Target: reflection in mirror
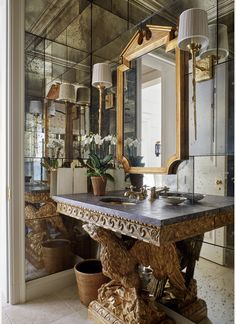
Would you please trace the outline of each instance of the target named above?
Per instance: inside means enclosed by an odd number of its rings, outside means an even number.
[[[176,82],[175,53],[171,52],[166,53],[164,48],[159,48],[136,59],[131,62],[131,68],[124,72],[124,154],[132,167],[161,167],[165,165],[170,157],[174,155],[176,151],[176,92],[175,88]]]

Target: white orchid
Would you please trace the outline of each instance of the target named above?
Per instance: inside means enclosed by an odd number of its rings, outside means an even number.
[[[103,145],[102,144],[104,140],[104,138],[103,140],[99,134],[97,134],[94,136],[95,144],[99,145]]]
[[[115,135],[113,137],[112,135],[111,143],[112,145],[116,145],[117,143],[117,139]]]
[[[106,135],[108,136],[104,137],[104,141],[108,142],[112,140],[112,135]]]

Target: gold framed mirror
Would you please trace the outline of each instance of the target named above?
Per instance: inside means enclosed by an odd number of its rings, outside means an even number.
[[[168,174],[175,173],[178,165],[181,161],[188,158],[188,125],[187,102],[184,97],[187,93],[188,85],[184,87],[188,80],[185,74],[186,54],[177,48],[176,28],[172,27],[148,25],[141,30],[137,31],[120,56],[120,64],[117,69],[117,160],[123,164],[126,173],[153,173]]]

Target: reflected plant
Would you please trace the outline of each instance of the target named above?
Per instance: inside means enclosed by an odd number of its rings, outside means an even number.
[[[115,155],[115,149],[117,141],[116,136],[114,135],[108,135],[102,138],[99,134],[90,133],[90,135],[84,135],[80,137],[78,141],[75,145],[77,150],[81,153],[80,158],[86,158],[88,157],[90,153],[94,153],[98,155],[101,158],[106,156],[109,154]]]

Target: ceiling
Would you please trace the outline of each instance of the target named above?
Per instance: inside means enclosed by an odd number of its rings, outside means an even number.
[[[176,25],[180,14],[183,10],[194,7],[198,7],[207,10],[209,23],[217,19],[217,0],[114,0],[93,0],[92,3],[88,0],[25,0],[25,29],[27,33],[25,41],[26,53],[26,66],[28,82],[33,82],[32,87],[42,87],[42,82],[51,82],[57,78],[72,82],[85,83],[89,82],[91,63],[107,60],[117,62],[120,53],[136,30],[135,26],[147,18],[149,23],[163,25]],[[220,0],[218,4],[218,17],[220,21],[227,24],[229,32],[233,32],[234,21],[233,16],[234,0]],[[231,47],[233,50],[233,37],[231,37]],[[91,52],[93,56],[91,61]]]

